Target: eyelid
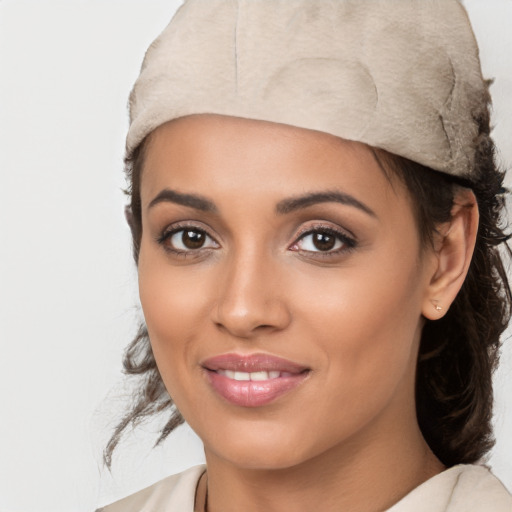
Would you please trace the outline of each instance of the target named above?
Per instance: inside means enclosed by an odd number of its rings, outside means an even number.
[[[296,239],[300,238],[302,235],[321,230],[333,232],[334,234],[338,234],[346,238],[353,239],[355,242],[357,239],[356,235],[349,229],[338,224],[338,222],[331,221],[325,220],[316,220],[312,219],[314,220],[304,222],[300,228],[295,236]]]
[[[163,246],[166,251],[178,255],[190,255],[204,251],[218,248],[220,245],[216,238],[209,232],[210,230],[198,222],[190,221],[180,221],[167,226],[156,236],[155,240],[159,245]],[[184,250],[166,246],[166,242],[173,236],[178,233],[186,230],[195,231],[203,233],[211,240],[212,240],[217,247],[202,247],[195,249],[190,249]]]
[[[294,238],[294,242],[290,246],[289,250],[296,250],[296,251],[315,255],[316,256],[327,257],[350,251],[357,246],[357,242],[356,237],[347,230],[340,228],[336,228],[331,225],[327,225],[323,223],[319,223],[305,227],[298,232]],[[293,249],[298,243],[309,235],[311,235],[322,232],[332,235],[342,242],[342,247],[326,251],[313,251],[301,249],[302,248]]]

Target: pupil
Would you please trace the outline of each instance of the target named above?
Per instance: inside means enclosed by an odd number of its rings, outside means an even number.
[[[324,233],[315,233],[313,240],[314,245],[318,250],[325,251],[329,250],[333,248],[335,244],[335,237],[331,235]]]
[[[182,241],[185,247],[189,249],[196,249],[201,248],[204,243],[205,239],[205,234],[197,231],[184,231],[182,237]]]

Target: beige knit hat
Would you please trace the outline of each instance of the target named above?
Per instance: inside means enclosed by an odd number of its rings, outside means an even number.
[[[457,0],[186,0],[168,26],[149,48],[130,98],[131,122],[127,139],[127,153],[131,153],[150,132],[167,121],[191,114],[210,113],[282,123],[324,132],[384,149],[440,171],[471,178],[478,128],[476,121],[486,108],[487,88],[481,72],[477,45],[465,10]]]

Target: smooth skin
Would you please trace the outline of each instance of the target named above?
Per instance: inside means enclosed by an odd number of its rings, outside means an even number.
[[[336,511],[369,512],[383,511],[420,484],[444,469],[421,435],[415,413],[414,385],[419,339],[425,319],[439,319],[449,307],[464,280],[472,254],[478,221],[477,207],[472,192],[460,192],[451,223],[441,226],[434,248],[422,247],[408,191],[397,178],[384,172],[367,146],[318,132],[266,122],[202,114],[175,120],[155,129],[147,147],[141,182],[143,232],[138,266],[141,301],[156,361],[166,386],[182,414],[203,441],[207,463],[208,512]],[[288,359],[308,368],[307,377],[299,386],[263,407],[233,406],[212,389],[200,362],[224,353],[250,354],[265,353]],[[204,496],[205,477],[197,494]]]

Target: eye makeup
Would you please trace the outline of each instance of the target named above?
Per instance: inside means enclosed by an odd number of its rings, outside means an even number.
[[[220,247],[218,243],[205,229],[190,222],[182,222],[166,227],[155,239],[158,244],[168,253],[178,257],[186,257],[203,255],[208,251],[214,250]]]
[[[335,259],[356,248],[357,242],[353,236],[349,235],[344,230],[319,222],[302,228],[294,238],[294,242],[288,247],[289,251],[296,252],[305,257],[316,259]],[[205,256],[212,251],[221,247],[215,238],[203,227],[189,221],[185,221],[168,226],[154,239],[167,253],[177,257],[194,257]]]
[[[351,251],[357,247],[357,242],[354,236],[350,236],[343,230],[334,228],[330,225],[326,225],[322,223],[316,223],[302,229],[297,236],[295,241],[289,248],[289,250],[298,252],[302,255],[313,258],[338,258],[342,255]]]

